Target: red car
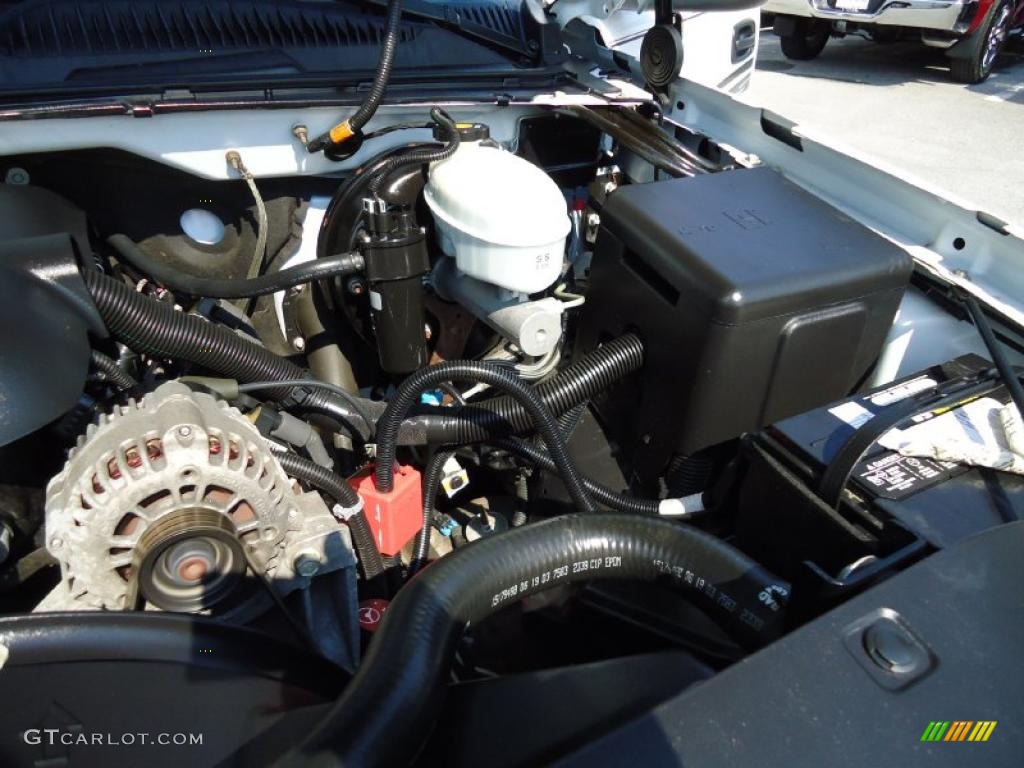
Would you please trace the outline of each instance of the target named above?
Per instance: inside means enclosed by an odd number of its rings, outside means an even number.
[[[961,82],[979,83],[988,77],[1011,32],[1024,26],[1024,0],[769,0],[762,9],[775,15],[774,30],[781,38],[783,52],[790,59],[811,60],[822,51],[830,37],[862,32],[881,42],[891,41],[910,33],[920,37],[923,44],[945,49],[950,61],[952,77]]]

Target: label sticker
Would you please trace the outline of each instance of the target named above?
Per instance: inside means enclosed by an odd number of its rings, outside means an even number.
[[[959,468],[957,464],[920,457],[909,457],[893,452],[862,462],[855,471],[855,475],[864,487],[868,489],[877,496],[895,500],[904,498],[934,485],[950,477],[953,470]]]
[[[873,418],[874,414],[869,411],[857,402],[850,401],[836,406],[829,409],[830,413],[842,421],[855,428],[858,428]]]
[[[900,401],[919,393],[933,388],[938,385],[935,380],[925,376],[904,382],[872,395],[869,400],[873,405],[884,407]]]

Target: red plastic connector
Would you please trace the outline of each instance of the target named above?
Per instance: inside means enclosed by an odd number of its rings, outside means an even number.
[[[423,519],[421,474],[415,467],[396,465],[394,473],[394,486],[392,491],[385,493],[377,490],[374,483],[374,470],[373,465],[348,480],[363,499],[365,513],[379,551],[386,556],[395,556],[421,529]]]

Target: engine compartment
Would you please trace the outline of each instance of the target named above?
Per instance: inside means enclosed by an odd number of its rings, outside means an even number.
[[[486,755],[496,766],[549,761],[590,732],[715,675],[939,550],[1016,517],[1024,496],[1018,476],[944,467],[909,490],[918,503],[896,507],[907,487],[875,495],[871,477],[894,459],[861,448],[832,498],[829,463],[865,434],[848,416],[853,405],[892,426],[982,394],[1004,403],[1011,397],[989,362],[937,359],[942,370],[894,384],[873,378],[901,304],[930,292],[904,250],[766,167],[756,167],[705,137],[665,131],[649,108],[522,110],[513,117],[451,107],[378,118],[356,161],[337,172],[262,178],[246,165],[259,148],[223,147],[225,180],[201,177],[130,152],[99,147],[2,157],[7,181],[0,190],[0,318],[8,328],[0,357],[0,532],[5,543],[0,610],[35,622],[77,611],[116,613],[120,622],[164,612],[262,637],[329,661],[337,679],[317,690],[298,672],[289,684],[336,705],[302,729],[304,742],[240,758],[244,763],[343,755],[352,765],[474,764],[482,749],[446,744],[443,713],[535,706],[544,693],[515,691],[515,681],[545,669],[606,681],[609,689],[523,752]],[[926,490],[940,483],[1004,514],[952,519]]]

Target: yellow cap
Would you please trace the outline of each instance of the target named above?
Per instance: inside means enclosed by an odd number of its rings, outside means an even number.
[[[352,129],[348,121],[347,120],[331,128],[329,134],[330,140],[336,144],[342,143],[352,137],[355,133]]]

